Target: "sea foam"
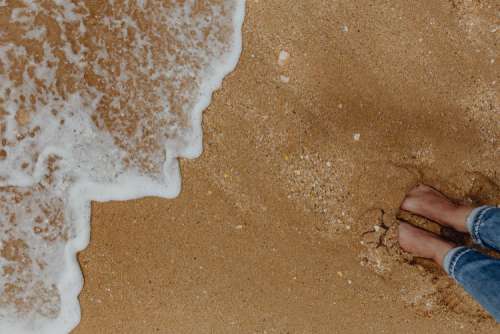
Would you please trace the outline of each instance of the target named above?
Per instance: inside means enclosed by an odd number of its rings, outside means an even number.
[[[241,50],[241,29],[244,13],[244,0],[20,0],[16,1],[0,0],[0,329],[0,333],[68,333],[80,320],[78,297],[84,281],[75,255],[88,245],[90,232],[90,201],[126,200],[147,196],[176,197],[181,185],[178,158],[196,158],[202,151],[201,118],[214,90],[219,87],[223,78],[236,66]]]

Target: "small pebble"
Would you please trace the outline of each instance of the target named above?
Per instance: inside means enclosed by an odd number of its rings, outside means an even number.
[[[286,51],[282,50],[279,55],[278,62],[279,65],[282,66],[286,65],[290,56],[290,54]]]
[[[288,83],[290,82],[290,78],[287,76],[281,75],[280,77],[280,81],[284,83]]]

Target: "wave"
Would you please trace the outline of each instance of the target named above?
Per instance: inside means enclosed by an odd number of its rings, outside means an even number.
[[[202,111],[209,105],[212,94],[219,87],[224,77],[235,68],[241,52],[241,30],[244,14],[244,0],[195,0],[171,1],[151,0],[55,1],[27,0],[12,2],[0,0],[0,192],[0,331],[10,333],[68,333],[80,320],[78,297],[84,281],[75,255],[88,245],[90,233],[90,201],[128,200],[147,196],[176,197],[182,184],[177,158],[196,158],[202,151]]]

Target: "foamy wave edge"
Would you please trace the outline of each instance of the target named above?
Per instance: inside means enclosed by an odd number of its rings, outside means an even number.
[[[163,168],[163,172],[166,182],[160,185],[151,178],[138,176],[133,174],[122,174],[115,183],[101,184],[88,181],[79,181],[72,186],[70,192],[70,206],[68,210],[71,214],[69,219],[73,221],[76,237],[66,244],[64,252],[64,274],[57,286],[61,296],[61,311],[58,317],[42,323],[23,324],[5,323],[0,323],[0,332],[5,333],[31,334],[35,332],[39,334],[63,334],[71,332],[81,321],[81,312],[78,297],[83,288],[84,278],[76,255],[86,248],[90,241],[90,205],[91,201],[103,202],[121,200],[131,200],[151,196],[155,196],[170,199],[177,197],[181,190],[181,176],[178,158],[194,159],[200,156],[203,150],[203,142],[202,121],[203,111],[211,104],[213,93],[221,87],[223,79],[229,74],[234,71],[239,61],[242,50],[242,28],[245,15],[245,0],[236,0],[236,7],[233,17],[235,32],[233,36],[232,49],[222,57],[213,62],[209,73],[205,73],[206,79],[200,87],[200,95],[191,115],[193,128],[188,146],[181,150],[176,149],[175,145],[165,144],[166,160]],[[46,171],[43,161],[49,154],[57,152],[48,147],[39,157],[35,171],[33,180],[40,180]],[[15,186],[24,186],[19,184]]]

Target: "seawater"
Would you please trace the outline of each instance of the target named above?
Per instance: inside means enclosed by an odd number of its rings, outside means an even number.
[[[90,201],[126,200],[147,196],[176,197],[181,185],[178,158],[196,158],[202,151],[201,113],[209,104],[213,91],[219,87],[223,78],[236,66],[241,50],[241,31],[245,0],[0,0],[0,333],[69,333],[80,321],[78,297],[84,281],[75,255],[88,245],[90,230]]]

